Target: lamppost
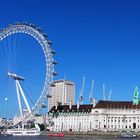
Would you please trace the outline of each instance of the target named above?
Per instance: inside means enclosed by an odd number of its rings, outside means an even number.
[[[6,97],[5,96],[4,105],[4,119],[5,117],[4,121],[5,127],[7,125],[7,121],[6,117],[7,113],[7,102],[8,98]]]
[[[7,102],[8,98],[6,96],[5,98],[5,102],[4,106],[5,104],[4,109],[4,115],[6,119],[7,107]]]

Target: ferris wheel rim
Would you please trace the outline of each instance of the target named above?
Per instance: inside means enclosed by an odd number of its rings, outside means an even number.
[[[33,107],[32,109],[32,113],[30,114],[34,115],[40,111],[42,105],[46,100],[48,95],[50,95],[50,89],[51,85],[53,82],[54,65],[53,62],[54,61],[53,57],[53,53],[54,51],[50,48],[51,42],[45,38],[47,37],[46,33],[42,32],[41,29],[33,24],[17,23],[16,24],[12,24],[10,25],[6,28],[0,30],[0,41],[1,41],[7,37],[13,34],[20,33],[22,33],[27,34],[33,37],[40,45],[43,51],[45,58],[46,68],[46,72],[44,85],[40,95],[37,101]]]

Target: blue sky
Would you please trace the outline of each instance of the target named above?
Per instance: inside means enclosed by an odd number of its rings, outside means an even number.
[[[135,0],[105,0],[58,0],[26,0],[22,1],[16,0],[6,0],[1,2],[0,7],[0,27],[6,27],[10,23],[20,22],[24,21],[35,24],[43,29],[48,35],[49,39],[53,41],[53,48],[57,54],[54,58],[59,62],[55,69],[58,73],[58,75],[55,79],[63,78],[66,74],[67,79],[74,81],[76,88],[76,101],[78,98],[80,88],[81,90],[83,76],[86,76],[84,95],[84,103],[88,103],[89,92],[91,87],[92,78],[95,82],[93,96],[98,99],[102,99],[102,84],[105,83],[106,87],[106,96],[108,97],[110,87],[112,90],[111,100],[132,100],[134,88],[137,85],[140,89],[140,7],[140,2]],[[43,75],[41,71],[44,67],[44,61],[39,47],[35,49],[33,47],[34,45],[38,46],[35,41],[29,38],[25,42],[24,38],[22,44],[30,44],[31,48],[24,48],[28,57],[20,56],[26,62],[23,62],[23,67],[28,63],[29,67],[31,63],[35,68],[34,72],[30,67],[28,71],[22,71],[22,67],[19,73],[28,74],[25,76],[32,79],[29,73],[31,73],[36,76],[34,80],[30,80],[28,84],[34,93],[36,99],[40,94],[35,92],[40,92],[43,81]],[[4,98],[6,94],[1,93],[1,98]],[[28,61],[29,56],[33,61],[29,62]],[[39,62],[34,62],[35,57]],[[7,92],[2,88],[1,92]],[[40,67],[36,67],[36,65],[40,64]],[[14,84],[13,82],[13,87],[14,92]],[[32,86],[37,85],[39,86]]]

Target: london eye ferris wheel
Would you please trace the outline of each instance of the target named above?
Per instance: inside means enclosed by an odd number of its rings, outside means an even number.
[[[9,100],[10,107],[8,107],[7,112],[12,111],[13,107],[14,109],[17,103],[18,108],[14,110],[20,109],[20,114],[22,115],[23,108],[27,108],[30,113],[34,115],[40,111],[45,102],[46,102],[47,98],[51,98],[51,94],[50,89],[53,84],[53,76],[57,75],[54,69],[54,65],[58,63],[53,58],[55,51],[51,48],[52,42],[48,40],[47,34],[45,33],[38,27],[33,24],[23,23],[15,23],[17,24],[12,24],[7,27],[0,30],[0,70],[0,90],[1,94],[0,98],[5,97],[5,101]],[[30,109],[30,103],[27,98],[31,98],[35,95],[36,99]],[[32,91],[29,95],[26,95],[27,87],[26,82],[29,82],[29,86]],[[24,102],[25,106],[21,103]]]

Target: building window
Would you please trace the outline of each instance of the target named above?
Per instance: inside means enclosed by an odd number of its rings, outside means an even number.
[[[127,129],[127,124],[125,128]]]

